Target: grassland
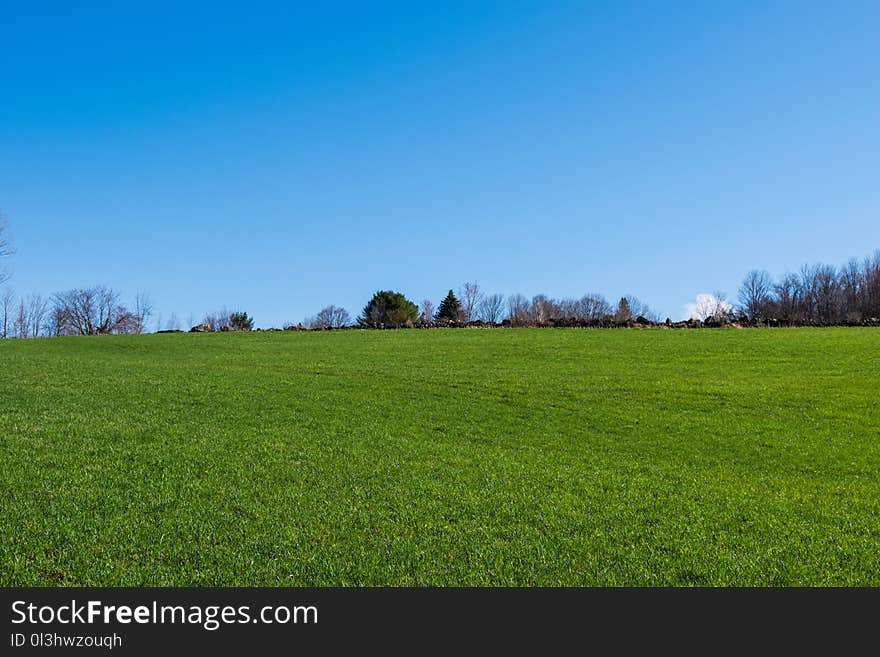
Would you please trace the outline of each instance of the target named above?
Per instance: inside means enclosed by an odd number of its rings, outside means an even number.
[[[459,330],[132,336],[0,341],[0,585],[880,585],[880,329],[771,330]]]

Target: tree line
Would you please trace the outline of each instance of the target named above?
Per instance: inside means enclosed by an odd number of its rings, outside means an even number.
[[[738,294],[738,312],[752,323],[789,326],[806,325],[853,325],[867,322],[875,324],[880,315],[880,249],[864,260],[851,259],[840,268],[830,265],[805,265],[796,273],[789,273],[776,282],[766,271],[753,270],[745,277]]]
[[[151,332],[148,325],[153,313],[152,303],[146,294],[140,293],[135,296],[133,304],[127,305],[121,301],[120,292],[102,285],[92,287],[73,289],[55,294],[48,298],[41,295],[32,295],[16,299],[12,289],[7,287],[0,294],[0,338],[56,337],[78,335],[100,335],[139,334]],[[191,332],[249,331],[254,329],[254,320],[245,312],[222,310],[205,315],[200,323],[192,326]],[[176,317],[172,316],[165,325],[159,322],[157,332],[183,332]]]
[[[615,304],[596,292],[575,298],[552,298],[540,293],[530,298],[520,294],[486,293],[476,281],[462,284],[457,293],[450,288],[437,307],[429,298],[417,304],[400,292],[385,289],[375,293],[355,319],[342,307],[330,304],[303,322],[283,326],[285,330],[324,330],[360,327],[369,329],[486,326],[532,327],[614,327],[640,325],[721,326],[733,323],[756,326],[849,325],[880,323],[880,250],[862,260],[852,259],[841,267],[808,264],[776,281],[764,270],[751,270],[741,284],[735,305],[721,293],[699,295],[689,320],[682,322],[663,321],[652,308],[633,295],[624,296]],[[67,290],[47,297],[38,294],[16,298],[10,286],[0,287],[0,339],[77,335],[135,334],[149,332],[148,324],[153,315],[153,306],[147,294],[138,293],[131,304],[124,303],[119,292],[104,285]],[[223,309],[206,314],[198,324],[191,315],[185,328],[173,314],[166,324],[158,321],[157,332],[209,332],[254,330],[254,319],[244,311]],[[0,216],[0,260],[14,253],[7,236],[7,223]],[[9,271],[0,267],[0,286],[10,279]]]
[[[376,328],[493,326],[529,327],[611,327],[662,324],[679,327],[740,325],[747,326],[785,326],[880,325],[880,254],[880,250],[862,260],[852,259],[841,267],[820,264],[806,265],[776,281],[764,270],[751,270],[744,279],[737,294],[737,303],[730,303],[723,292],[699,295],[688,319],[680,322],[665,321],[649,306],[633,295],[623,296],[615,306],[600,294],[590,293],[578,298],[553,299],[541,293],[530,299],[521,294],[486,294],[476,282],[464,283],[456,294],[451,288],[436,308],[432,300],[426,299],[418,305],[399,292],[386,290],[376,292],[354,322],[346,309],[331,305],[295,327],[291,325],[285,328],[337,329],[349,327]]]
[[[485,293],[477,282],[469,282],[460,287],[457,295],[451,288],[436,308],[431,300],[425,299],[418,305],[399,292],[387,290],[376,292],[352,325],[364,328],[499,326],[528,327],[542,326],[614,325],[637,320],[647,323],[658,321],[658,316],[651,308],[632,295],[623,297],[615,307],[602,295],[593,293],[577,298],[554,299],[542,294],[529,298],[521,294],[514,294],[507,297],[498,293]],[[310,328],[341,328],[311,321],[306,324]]]
[[[118,292],[105,286],[96,286],[91,288],[75,289],[57,293],[48,298],[38,294],[16,299],[11,288],[6,288],[0,296],[0,338],[11,338],[52,337],[74,335],[139,334],[148,331],[147,322],[152,313],[152,307],[147,295],[139,294],[135,297],[134,306],[128,307],[122,303]]]

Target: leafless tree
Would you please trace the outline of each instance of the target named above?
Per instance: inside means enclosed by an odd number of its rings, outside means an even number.
[[[798,321],[799,292],[800,286],[797,276],[793,274],[787,274],[781,281],[774,286],[776,313],[776,319],[788,324],[792,324]]]
[[[661,318],[657,312],[646,303],[639,298],[633,295],[627,295],[626,297],[632,317],[633,319],[641,317],[656,322],[661,321]]]
[[[135,297],[134,308],[132,315],[132,333],[141,334],[146,331],[147,323],[153,312],[153,305],[148,295],[140,291]]]
[[[182,330],[180,321],[175,312],[172,312],[167,321],[165,325],[165,330],[170,331],[175,331]]]
[[[804,321],[809,322],[815,322],[819,320],[819,309],[818,305],[819,297],[819,265],[804,265],[799,272],[800,279],[799,281],[801,312]]]
[[[0,214],[0,257],[10,255],[12,252],[11,246],[7,237],[5,236],[8,229],[8,222],[2,214]]]
[[[65,335],[65,314],[63,309],[56,304],[51,307],[49,312],[47,334],[53,337],[57,337]]]
[[[6,257],[12,254],[13,250],[10,242],[7,236],[8,224],[7,220],[0,213],[0,258]],[[10,274],[4,269],[0,268],[0,285],[9,280]]]
[[[816,268],[815,277],[816,313],[818,321],[825,324],[837,324],[842,318],[842,292],[837,271],[835,267],[827,265],[823,265]]]
[[[231,317],[232,313],[225,307],[218,311],[206,314],[202,321],[202,324],[207,325],[211,331],[218,332],[231,325],[232,321]]]
[[[428,299],[424,299],[421,304],[420,311],[420,315],[421,319],[424,324],[431,324],[434,320],[434,305],[432,301]]]
[[[5,338],[11,337],[12,326],[14,319],[12,315],[14,311],[14,291],[10,288],[6,288],[0,296],[0,337]]]
[[[29,297],[27,301],[27,318],[28,330],[30,337],[38,337],[42,336],[47,328],[46,322],[50,303],[40,295],[36,294]]]
[[[22,297],[19,301],[13,323],[14,336],[23,339],[42,336],[47,328],[46,322],[49,304],[41,295],[31,295],[26,299]]]
[[[505,302],[503,295],[496,293],[497,294],[486,295],[480,304],[479,312],[479,316],[482,321],[492,324],[497,324],[502,320]]]
[[[512,326],[528,326],[531,321],[531,311],[529,301],[524,295],[518,293],[510,296],[507,301],[508,314],[508,318]]]
[[[336,328],[343,328],[350,325],[352,322],[350,314],[345,308],[330,306],[330,310],[329,314],[331,327]]]
[[[351,324],[351,318],[348,312],[344,308],[331,305],[321,310],[315,317],[310,319],[306,323],[310,328],[323,329],[335,329],[342,328]]]
[[[865,289],[863,295],[863,301],[864,313],[867,317],[876,318],[880,318],[880,250],[877,250],[872,256],[865,259],[864,268],[864,281]]]
[[[840,270],[840,281],[842,300],[845,311],[845,320],[849,322],[857,322],[863,320],[865,308],[863,302],[863,296],[866,288],[865,273],[859,261],[851,258]]]
[[[483,294],[477,282],[465,282],[460,290],[459,299],[461,304],[462,320],[467,323],[477,320],[478,310],[482,300]]]
[[[530,306],[530,323],[534,326],[543,326],[552,320],[556,318],[557,310],[555,303],[544,294],[539,294],[533,297]]]
[[[740,307],[747,315],[786,325],[858,323],[878,317],[880,311],[880,251],[861,262],[853,258],[838,269],[833,266],[817,264],[805,265],[795,274],[788,273],[775,285],[765,272],[749,272],[739,293]]]
[[[614,310],[608,300],[601,295],[593,293],[584,296],[576,302],[575,310],[576,314],[576,318],[588,321],[599,321],[613,314]]]
[[[53,299],[57,317],[60,322],[59,333],[65,335],[94,335],[132,332],[134,323],[131,314],[120,302],[118,292],[104,286],[96,286],[88,289],[75,289],[55,294]]]
[[[749,319],[766,319],[770,310],[769,305],[773,288],[772,279],[766,271],[758,270],[752,270],[746,275],[738,294],[740,309]]]
[[[732,318],[733,308],[731,304],[726,300],[726,295],[721,292],[716,292],[712,294],[698,294],[694,305],[692,314],[695,318],[705,322],[710,320],[717,323],[725,323]]]
[[[15,337],[21,339],[25,339],[29,337],[29,330],[30,326],[28,321],[27,306],[25,301],[22,297],[19,302],[15,318],[14,325]]]
[[[617,323],[621,323],[640,318],[646,319],[650,321],[659,322],[661,317],[649,306],[638,298],[632,295],[626,295],[620,299],[617,308],[614,312],[613,318]]]

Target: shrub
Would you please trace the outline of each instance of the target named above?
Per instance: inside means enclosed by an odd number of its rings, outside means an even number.
[[[380,291],[375,293],[371,300],[365,307],[358,321],[359,325],[369,328],[396,328],[413,325],[418,319],[418,308],[416,304],[406,298],[403,294],[392,291]]]

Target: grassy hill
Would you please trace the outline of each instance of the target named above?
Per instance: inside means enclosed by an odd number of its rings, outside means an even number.
[[[679,331],[573,330],[465,330],[163,335],[0,341],[0,585],[788,585],[837,584],[880,585],[880,329],[827,329]]]

